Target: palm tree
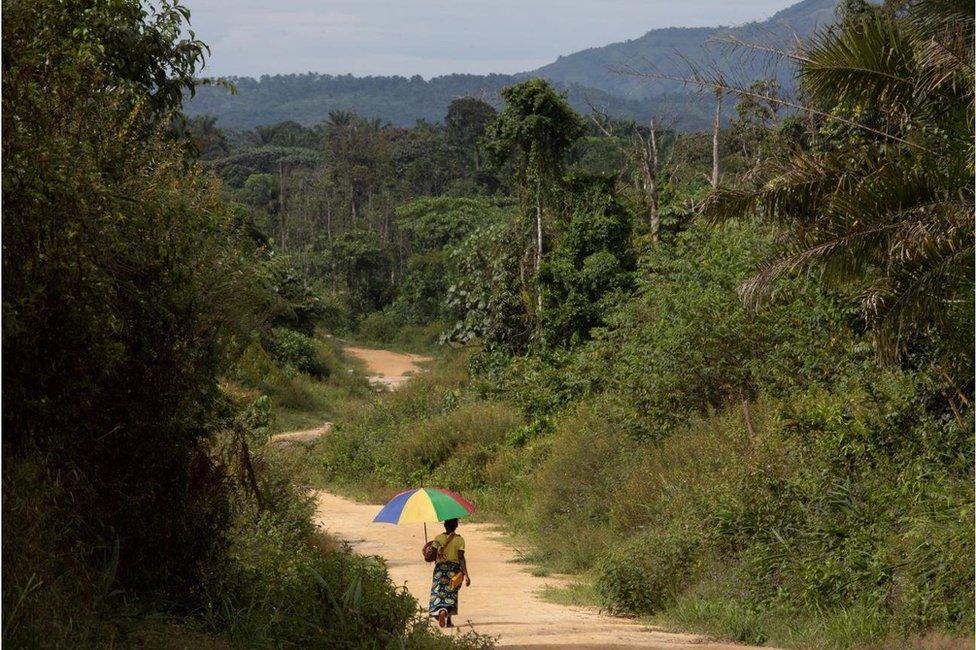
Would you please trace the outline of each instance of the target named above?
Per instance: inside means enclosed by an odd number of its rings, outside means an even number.
[[[704,210],[713,220],[758,213],[787,232],[785,251],[769,261],[741,290],[749,300],[761,300],[778,276],[798,270],[816,270],[828,281],[855,282],[861,291],[860,302],[881,354],[896,359],[916,341],[946,338],[955,323],[971,323],[974,283],[973,6],[960,0],[920,0],[895,11],[875,7],[814,38],[795,55],[800,84],[820,125],[813,146],[766,162],[762,182],[751,188],[721,188],[712,194]],[[971,331],[964,349],[955,352],[971,355]]]

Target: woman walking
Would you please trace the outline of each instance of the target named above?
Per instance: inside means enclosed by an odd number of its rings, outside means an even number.
[[[466,586],[471,586],[465,558],[463,537],[456,533],[459,520],[455,518],[444,521],[445,532],[437,536],[432,543],[437,552],[429,603],[429,616],[437,618],[440,627],[453,627],[452,616],[458,613],[459,593],[463,581]]]

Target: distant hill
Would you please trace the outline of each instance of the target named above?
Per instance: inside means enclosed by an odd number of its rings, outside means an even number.
[[[746,41],[787,48],[795,37],[805,38],[816,30],[832,23],[839,0],[804,0],[775,14],[767,20],[735,27],[655,29],[636,39],[585,50],[561,57],[554,62],[525,74],[529,76],[540,76],[561,84],[586,86],[628,99],[644,99],[670,92],[681,92],[683,88],[679,82],[651,80],[612,72],[621,69],[634,69],[680,76],[687,75],[689,62],[701,65],[713,64],[737,77],[749,80],[768,76],[768,59],[747,52],[733,53],[728,46],[707,43],[709,39],[726,35]],[[781,81],[789,82],[789,69],[778,70]]]
[[[403,126],[413,125],[418,119],[436,123],[443,119],[452,99],[463,96],[477,96],[496,106],[501,106],[500,90],[519,81],[521,77],[514,75],[476,75],[456,74],[437,77],[428,81],[420,77],[355,77],[351,75],[308,74],[264,75],[259,80],[246,77],[228,79],[237,87],[237,95],[232,95],[224,88],[213,86],[199,88],[195,97],[186,104],[186,112],[191,115],[210,114],[217,116],[221,127],[242,128],[290,120],[311,126],[326,119],[330,111],[339,109],[352,110],[364,116]],[[600,90],[555,82],[578,110],[587,110],[588,102],[608,107],[613,114],[625,118],[642,119],[648,116],[653,107],[644,101],[630,100]],[[674,101],[689,103],[689,98],[683,95]],[[693,112],[696,108],[692,105],[687,108]],[[707,110],[701,116],[707,120]]]
[[[573,107],[586,113],[592,104],[617,117],[643,120],[667,107],[668,114],[681,116],[677,127],[686,130],[706,129],[710,118],[710,103],[675,82],[651,80],[615,73],[614,69],[629,68],[681,75],[688,72],[688,60],[697,64],[712,62],[747,79],[767,77],[770,73],[759,58],[729,52],[727,48],[707,44],[708,39],[724,34],[751,41],[785,46],[793,37],[803,38],[832,21],[837,0],[803,0],[766,20],[736,27],[655,29],[637,39],[586,50],[564,56],[539,69],[515,75],[492,74],[488,75],[452,74],[425,80],[421,77],[355,77],[351,75],[293,74],[231,79],[239,92],[235,95],[220,87],[202,87],[185,106],[189,115],[210,114],[216,116],[221,127],[244,128],[290,120],[310,126],[325,120],[332,109],[352,110],[364,116],[403,126],[414,124],[418,120],[437,122],[442,120],[452,99],[462,96],[476,96],[500,106],[499,90],[526,77],[542,76],[566,93]],[[788,83],[789,70],[774,72]]]

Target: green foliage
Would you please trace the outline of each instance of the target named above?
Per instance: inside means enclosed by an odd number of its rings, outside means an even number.
[[[537,522],[533,533],[535,539],[540,542],[540,555],[550,564],[563,571],[579,571],[594,565],[614,536],[609,524],[610,509],[621,470],[618,462],[626,445],[625,435],[603,417],[597,409],[586,405],[561,420],[551,436],[539,438],[530,443],[542,461],[528,482],[533,492],[529,520]]]
[[[550,182],[559,177],[563,169],[565,153],[571,144],[584,133],[584,126],[582,120],[548,82],[538,79],[531,79],[502,90],[501,94],[506,103],[505,108],[488,127],[485,135],[484,146],[493,163],[500,166],[511,160],[517,181],[532,186],[534,192],[537,185]]]
[[[449,259],[450,252],[482,225],[504,222],[508,217],[507,203],[503,201],[471,198],[428,197],[411,202],[397,209],[397,225],[409,239],[409,249],[413,252],[407,260],[405,273],[398,287],[398,294],[390,311],[398,315],[399,326],[406,324],[421,325],[448,318],[445,300],[449,287],[455,278]],[[383,338],[372,337],[375,340],[392,340],[393,333]]]
[[[289,369],[307,374],[320,379],[328,377],[332,369],[321,355],[320,350],[312,338],[296,331],[284,328],[275,328],[272,332],[271,342],[269,351],[276,362]]]
[[[820,130],[811,150],[786,150],[760,177],[758,187],[727,188],[714,194],[708,209],[716,219],[757,211],[790,234],[787,246],[769,259],[744,289],[755,298],[778,277],[798,269],[811,269],[836,285],[853,283],[858,287],[861,307],[882,353],[895,359],[920,340],[959,336],[954,323],[971,323],[973,287],[973,75],[967,62],[973,52],[973,16],[967,4],[934,0],[913,3],[906,12],[865,11],[846,20],[841,29],[823,32],[804,47],[798,72],[803,88],[820,118]],[[972,365],[959,368],[956,382],[971,380]],[[962,355],[971,348],[971,336],[959,340]],[[952,355],[941,364],[954,364]]]
[[[219,549],[226,515],[220,501],[220,471],[206,457],[199,444],[213,428],[221,407],[216,383],[222,344],[241,328],[253,327],[250,255],[235,229],[234,214],[219,202],[211,182],[196,169],[187,169],[181,148],[166,135],[171,115],[199,62],[200,44],[180,39],[185,8],[165,3],[152,10],[133,1],[86,3],[14,3],[4,13],[4,71],[10,87],[3,95],[3,194],[5,207],[3,316],[4,458],[37,455],[47,471],[60,477],[61,509],[70,501],[76,515],[65,519],[65,538],[86,549],[96,565],[107,549],[118,548],[117,585],[141,590],[188,594],[197,582],[200,563]]]
[[[397,225],[410,239],[411,250],[415,253],[424,253],[438,251],[458,244],[479,226],[504,220],[508,212],[506,208],[510,202],[495,199],[440,197],[425,197],[411,202],[397,208]]]
[[[700,541],[681,529],[671,530],[660,530],[639,534],[604,560],[600,568],[599,591],[602,603],[609,611],[619,613],[654,613],[666,610],[687,587],[694,576],[692,571]],[[650,557],[646,549],[654,549]]]
[[[473,97],[460,97],[451,102],[444,120],[449,141],[466,151],[472,156],[475,169],[480,169],[480,161],[479,140],[484,136],[487,126],[496,116],[497,112],[490,104]]]
[[[355,313],[366,313],[381,307],[389,301],[392,289],[390,285],[391,251],[374,231],[357,229],[344,232],[336,236],[328,245],[321,258],[321,264],[330,276],[342,279],[349,290],[349,300]]]
[[[542,314],[543,339],[549,344],[568,345],[587,338],[591,329],[602,324],[603,318],[631,287],[634,258],[631,246],[631,216],[613,194],[614,179],[601,177],[570,177],[565,191],[569,221],[560,234],[557,244],[538,271],[543,304],[549,306]]]
[[[732,224],[720,230],[695,227],[679,235],[671,246],[654,249],[644,258],[638,298],[610,319],[611,326],[593,346],[592,353],[582,360],[612,383],[612,399],[627,413],[636,408],[644,417],[622,424],[639,436],[660,437],[694,413],[753,398],[759,392],[780,396],[809,381],[829,381],[845,362],[852,339],[845,322],[845,314],[830,297],[819,294],[813,287],[799,281],[781,292],[781,299],[764,310],[752,311],[743,306],[734,290],[741,278],[746,277],[769,241],[756,224]],[[601,368],[604,359],[611,363]]]
[[[249,174],[244,182],[240,198],[248,206],[262,208],[273,211],[279,200],[279,183],[276,175],[264,173]]]
[[[616,174],[627,167],[628,163],[626,151],[627,143],[622,137],[612,137],[585,136],[576,141],[568,153],[569,167],[571,171],[608,174]]]
[[[524,307],[520,249],[512,245],[525,240],[515,220],[480,227],[450,253],[455,283],[447,288],[446,304],[458,320],[445,338],[463,343],[480,337],[488,346],[498,346],[509,349],[524,349],[531,335],[532,327]]]
[[[316,291],[310,287],[306,278],[296,264],[296,260],[288,256],[272,255],[267,264],[269,287],[274,294],[274,303],[268,307],[272,324],[292,329],[307,336],[311,335],[317,325],[327,321],[342,322],[344,306],[322,300]]]

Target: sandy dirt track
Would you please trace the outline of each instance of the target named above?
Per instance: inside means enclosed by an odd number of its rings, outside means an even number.
[[[423,370],[420,364],[431,360],[430,357],[415,354],[401,353],[384,350],[350,346],[343,347],[345,353],[363,362],[366,366],[370,383],[376,386],[384,386],[390,390],[395,390],[412,376]]]
[[[471,630],[498,637],[499,645],[523,648],[574,648],[655,648],[659,649],[742,650],[742,646],[711,642],[699,636],[671,633],[645,627],[627,620],[603,615],[591,608],[571,607],[544,602],[537,594],[547,585],[559,586],[563,581],[556,577],[533,577],[526,565],[515,563],[516,552],[491,525],[462,523],[458,531],[464,536],[472,585],[461,590],[459,615],[454,618],[459,630]],[[321,491],[317,496],[316,522],[328,532],[349,542],[358,553],[385,557],[394,584],[406,586],[422,605],[427,603],[432,569],[421,558],[424,536],[422,524],[397,526],[371,523],[380,506],[361,504]],[[440,524],[427,524],[431,533],[441,532]]]
[[[562,586],[565,580],[557,577],[534,577],[527,566],[516,562],[517,552],[496,529],[489,525],[462,523],[458,531],[464,536],[472,585],[461,589],[459,614],[454,618],[459,630],[472,630],[496,637],[501,646],[524,648],[588,650],[622,648],[636,648],[718,650],[742,650],[743,646],[713,642],[696,635],[672,633],[646,627],[628,620],[605,615],[593,608],[573,607],[544,602],[539,594],[547,585]],[[424,607],[428,600],[432,568],[420,557],[425,535],[422,524],[397,526],[371,523],[380,506],[362,504],[322,491],[316,493],[316,521],[324,530],[348,542],[358,553],[383,557],[387,562],[392,580],[398,585],[405,585]],[[362,360],[372,376],[398,380],[384,385],[394,390],[423,368],[418,364],[430,359],[425,357],[365,348],[346,347],[345,352]],[[441,524],[428,524],[428,531],[434,535],[442,530]]]

